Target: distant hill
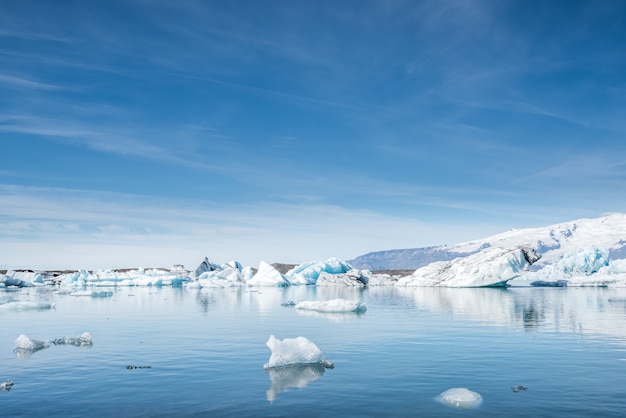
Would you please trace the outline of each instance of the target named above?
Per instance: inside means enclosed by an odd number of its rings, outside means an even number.
[[[436,261],[447,261],[455,258],[469,255],[490,247],[513,247],[521,245],[527,245],[532,247],[543,257],[535,264],[535,268],[540,268],[547,264],[556,262],[566,253],[592,245],[609,251],[611,259],[619,259],[626,258],[626,213],[615,213],[597,218],[585,218],[544,227],[521,229],[514,229],[485,238],[449,246],[438,246],[407,249],[399,249],[367,253],[348,261],[354,268],[376,270],[416,269]]]

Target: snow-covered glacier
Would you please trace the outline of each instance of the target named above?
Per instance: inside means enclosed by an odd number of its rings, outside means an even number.
[[[521,246],[533,247],[543,257],[536,264],[535,269],[557,262],[566,254],[591,245],[607,250],[613,259],[626,259],[626,213],[612,213],[596,218],[585,218],[546,226],[520,229],[512,229],[495,235],[458,244],[419,248],[391,250],[368,253],[347,261],[355,268],[376,270],[395,269],[415,269],[437,261],[449,261],[455,258],[468,256],[489,248],[509,248]]]
[[[397,281],[397,286],[433,286],[456,287],[481,287],[504,286],[511,280],[521,276],[524,270],[539,258],[535,251],[529,248],[517,248],[513,249],[499,248],[490,248],[481,252],[449,261],[435,262],[416,270],[412,275],[401,278]]]

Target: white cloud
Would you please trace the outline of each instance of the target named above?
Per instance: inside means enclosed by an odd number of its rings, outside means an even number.
[[[370,251],[458,242],[497,232],[492,225],[486,229],[483,225],[448,225],[434,224],[362,210],[351,210],[334,206],[260,203],[256,205],[213,206],[208,202],[193,201],[173,202],[165,199],[109,193],[96,193],[72,190],[5,187],[0,188],[5,203],[0,210],[0,262],[15,268],[105,268],[131,266],[169,266],[178,262],[192,267],[206,256],[218,263],[236,259],[245,264],[256,266],[259,261],[297,263],[336,256],[346,260]]]

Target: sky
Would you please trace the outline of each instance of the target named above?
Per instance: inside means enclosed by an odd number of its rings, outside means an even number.
[[[516,228],[535,227],[626,210],[626,1],[356,0],[210,1],[178,0],[0,1],[0,268],[58,269],[196,266],[206,257],[219,264],[234,260],[256,267],[260,261],[298,263],[335,257],[346,260],[374,251],[460,243]]]

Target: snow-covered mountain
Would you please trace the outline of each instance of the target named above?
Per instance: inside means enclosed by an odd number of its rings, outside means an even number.
[[[468,256],[486,248],[495,247],[512,248],[522,246],[528,246],[535,249],[542,257],[533,267],[537,269],[560,260],[564,255],[582,248],[593,246],[608,251],[611,259],[626,259],[626,213],[614,213],[597,218],[585,218],[549,226],[523,229],[514,229],[482,239],[462,243],[451,246],[442,246],[408,249],[402,249],[374,252],[359,256],[352,260],[348,260],[349,264],[356,268],[373,270],[406,269],[416,269],[437,261],[448,261],[458,257]]]

